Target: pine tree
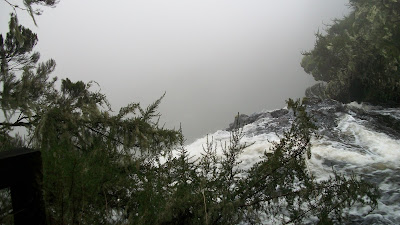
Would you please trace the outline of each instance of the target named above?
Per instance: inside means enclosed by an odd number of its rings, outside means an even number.
[[[38,37],[28,29],[18,24],[17,18],[13,13],[10,20],[10,29],[4,40],[0,35],[1,65],[0,84],[1,108],[5,118],[0,124],[0,149],[5,150],[19,145],[39,149],[43,158],[43,184],[48,224],[237,224],[243,222],[260,223],[260,212],[284,222],[298,224],[313,216],[317,216],[320,223],[341,222],[344,213],[355,204],[368,204],[373,209],[377,204],[378,193],[376,188],[353,177],[347,178],[336,173],[329,181],[317,182],[305,166],[306,160],[310,155],[310,139],[315,128],[301,103],[290,100],[288,104],[297,117],[292,127],[272,149],[264,154],[262,160],[246,171],[240,168],[239,156],[248,145],[241,142],[242,133],[240,129],[233,130],[230,143],[222,146],[222,157],[217,154],[216,144],[212,141],[207,143],[202,157],[194,160],[184,146],[183,132],[159,127],[156,119],[160,116],[157,110],[163,96],[145,109],[138,103],[132,103],[120,109],[118,113],[113,113],[105,95],[91,89],[95,82],[85,83],[81,81],[61,80],[61,87],[56,87],[56,78],[49,79],[55,67],[53,59],[39,64],[39,54],[32,52]],[[26,128],[25,138],[13,135],[13,131],[19,127]],[[25,1],[31,4],[45,1]]]

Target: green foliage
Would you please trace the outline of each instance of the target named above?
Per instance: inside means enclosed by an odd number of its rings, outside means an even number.
[[[398,20],[400,22],[400,3],[397,1],[390,1],[388,0],[380,1],[351,0],[350,4],[352,8],[352,12],[347,16],[339,20],[335,20],[331,26],[327,29],[326,34],[318,33],[314,49],[305,53],[301,65],[307,73],[311,73],[317,81],[322,81],[327,82],[326,88],[323,94],[331,98],[345,102],[354,101],[366,101],[371,103],[397,105],[400,104],[400,73],[399,68],[400,42],[400,32]]]
[[[217,149],[218,143],[207,141],[202,157],[192,158],[185,148],[182,132],[158,127],[157,110],[163,96],[145,109],[138,103],[132,103],[120,109],[118,113],[113,113],[105,95],[92,89],[95,82],[85,83],[81,81],[62,80],[60,88],[56,87],[55,79],[49,78],[55,67],[55,62],[51,60],[38,64],[39,54],[31,53],[37,39],[36,35],[18,24],[16,18],[12,14],[9,31],[5,41],[1,39],[1,61],[0,86],[1,106],[4,116],[0,126],[0,150],[19,145],[40,149],[43,160],[43,184],[48,224],[237,224],[243,222],[260,223],[262,213],[281,222],[301,224],[305,219],[317,216],[320,223],[341,222],[346,211],[356,203],[370,205],[372,210],[377,205],[378,189],[353,177],[347,178],[337,173],[328,181],[316,182],[306,167],[306,161],[310,154],[310,140],[316,128],[300,102],[289,100],[288,105],[296,116],[291,129],[284,133],[282,139],[266,152],[260,161],[247,170],[242,169],[239,157],[250,144],[240,141],[244,134],[238,129],[233,129],[229,145],[221,143],[221,156]],[[25,128],[25,138],[14,135],[16,128]],[[30,3],[43,1],[25,1]]]
[[[14,224],[14,220],[13,215],[9,212],[12,212],[12,205],[11,196],[11,192],[9,188],[5,188],[7,189],[1,189],[0,192],[0,224]]]
[[[126,217],[127,222],[131,224],[238,224],[244,222],[251,224],[256,224],[262,222],[260,217],[262,213],[279,223],[290,223],[301,224],[315,216],[320,223],[326,224],[335,222],[341,223],[347,211],[356,203],[370,205],[372,211],[376,206],[379,195],[377,189],[369,184],[354,177],[346,177],[337,173],[328,180],[317,182],[306,167],[306,160],[311,156],[310,147],[310,139],[315,129],[310,117],[306,114],[304,106],[298,101],[289,100],[288,104],[295,114],[296,118],[291,129],[285,133],[281,140],[265,153],[261,161],[257,163],[248,170],[244,170],[240,167],[241,163],[238,158],[245,148],[252,144],[240,142],[244,134],[238,129],[233,130],[229,144],[220,143],[222,155],[218,154],[217,143],[208,140],[201,157],[194,159],[184,147],[182,139],[180,147],[172,154],[165,155],[164,163],[155,158],[137,168],[132,168],[136,182],[132,189]]]
[[[18,9],[19,10],[27,11],[28,13],[31,17],[35,25],[37,25],[36,22],[35,17],[36,15],[40,15],[42,14],[42,10],[39,8],[34,8],[31,6],[35,5],[39,5],[51,7],[53,7],[59,2],[56,0],[23,0],[22,2],[23,6],[21,6],[15,3],[11,2],[7,0],[2,0],[4,1],[13,9],[16,14]]]
[[[16,16],[11,14],[10,29],[5,40],[0,35],[1,45],[0,101],[3,114],[0,123],[0,150],[7,150],[12,147],[23,146],[40,149],[43,157],[44,193],[49,224],[98,224],[111,223],[112,213],[116,210],[124,210],[128,203],[130,189],[135,186],[130,177],[134,175],[130,169],[146,163],[147,158],[153,158],[169,151],[178,140],[179,132],[158,127],[156,120],[158,116],[156,112],[162,98],[144,109],[138,103],[133,103],[121,109],[119,114],[114,114],[104,94],[92,90],[95,82],[85,83],[81,81],[75,82],[68,79],[62,80],[60,89],[56,88],[56,79],[49,78],[55,67],[54,59],[38,64],[39,54],[32,51],[37,42],[37,36],[28,29],[18,24]],[[16,132],[23,132],[25,137],[21,138]]]

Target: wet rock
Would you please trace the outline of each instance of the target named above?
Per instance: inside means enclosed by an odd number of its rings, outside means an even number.
[[[305,92],[306,97],[311,98],[315,98],[326,99],[328,97],[326,93],[325,94],[326,86],[327,86],[325,82],[321,82],[316,84],[311,87],[307,88]]]
[[[365,225],[378,224],[380,225],[393,224],[392,221],[389,220],[383,217],[382,215],[378,214],[369,214],[371,215],[363,216],[358,216],[353,215],[349,216],[349,222],[344,223],[347,224],[356,224]]]
[[[351,106],[347,107],[349,112],[356,117],[365,121],[365,126],[373,130],[384,133],[389,136],[400,139],[400,120],[397,116],[393,116],[389,114],[384,113],[384,109],[382,107],[378,106],[366,105],[368,106],[364,108],[351,107]]]
[[[248,124],[253,123],[258,120],[270,116],[268,113],[253,113],[253,114],[249,116],[245,114],[240,114],[240,115],[235,117],[234,122],[230,123],[228,128],[225,130],[230,131],[231,131],[236,128],[241,128]]]
[[[229,128],[225,129],[228,131],[230,131],[236,128],[240,128],[250,123],[254,122],[254,120],[249,116],[245,114],[241,114],[237,116],[236,116],[233,123],[229,124]]]
[[[270,113],[273,118],[277,118],[287,114],[289,111],[286,109],[281,109],[273,111]]]
[[[338,123],[347,115],[353,117],[348,121],[343,122],[353,127],[354,123],[364,131],[364,126],[368,131],[388,134],[387,135],[391,138],[396,140],[400,139],[400,109],[386,108],[364,104],[343,104],[337,101],[333,100],[311,97],[306,99],[305,104],[307,113],[311,116],[318,129],[317,133],[331,146],[339,151],[344,150],[347,152],[352,153],[368,160],[374,160],[374,158],[381,158],[383,153],[370,148],[369,142],[364,142],[357,130],[346,129],[342,130],[342,127],[338,127]],[[348,224],[400,224],[400,217],[393,214],[390,210],[397,206],[400,199],[400,189],[398,184],[400,183],[400,170],[397,164],[378,161],[371,164],[353,164],[351,160],[345,160],[345,156],[328,158],[321,158],[323,168],[333,168],[343,174],[349,175],[356,174],[359,178],[367,181],[377,186],[381,192],[381,197],[378,202],[386,207],[376,209],[373,214],[365,215],[350,215]],[[273,133],[281,135],[285,131],[289,129],[295,118],[291,110],[284,109],[280,109],[269,112],[256,113],[249,115],[241,114],[237,118],[241,127],[250,124],[246,129],[246,135],[251,136]],[[235,126],[232,122],[227,130],[232,130]],[[366,140],[373,140],[372,137]],[[350,154],[346,157],[353,157]],[[361,209],[360,214],[364,213]]]

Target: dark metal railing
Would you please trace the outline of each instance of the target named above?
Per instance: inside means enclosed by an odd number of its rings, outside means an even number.
[[[46,219],[44,202],[43,198],[42,183],[43,179],[41,153],[40,151],[24,148],[20,148],[7,151],[0,152],[0,189],[6,188],[10,188],[14,219],[14,225],[30,224],[34,225],[39,224],[46,224]]]

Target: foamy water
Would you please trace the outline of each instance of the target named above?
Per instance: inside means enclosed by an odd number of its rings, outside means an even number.
[[[254,164],[260,161],[260,156],[262,156],[265,151],[269,151],[272,146],[272,141],[279,141],[279,137],[275,134],[271,133],[256,135],[252,135],[250,132],[258,126],[258,124],[251,124],[244,126],[243,131],[246,135],[241,139],[241,143],[251,144],[251,146],[247,147],[240,156],[238,160],[242,162],[240,166],[243,169],[249,169]],[[231,133],[228,131],[220,130],[207,136],[199,139],[192,143],[186,146],[186,148],[192,156],[196,157],[200,157],[204,150],[203,150],[206,146],[207,138],[209,142],[213,141],[216,145],[217,149],[217,155],[222,156],[222,149],[221,145],[228,145],[230,142]]]
[[[354,216],[356,223],[371,224],[400,224],[400,184],[400,140],[383,133],[367,127],[368,121],[359,118],[351,111],[340,113],[336,113],[336,126],[322,129],[331,129],[330,131],[335,134],[335,138],[324,136],[312,139],[312,157],[307,162],[308,169],[320,180],[329,178],[332,174],[332,168],[341,173],[349,175],[354,174],[377,185],[381,192],[382,196],[379,202],[378,207],[375,211],[368,215],[369,207],[363,207],[353,208],[349,213]],[[260,128],[267,126],[274,126],[274,120],[267,118],[263,118],[243,127],[244,136],[242,140],[243,143],[254,143],[253,145],[245,149],[243,153],[239,158],[242,162],[241,167],[247,169],[260,160],[260,156],[266,151],[269,151],[272,145],[270,141],[279,141],[279,135],[273,132],[264,133],[260,132]],[[349,108],[353,107],[358,109],[367,110],[384,115],[389,115],[395,118],[400,118],[400,109],[376,109],[372,107],[353,103],[345,106]],[[208,138],[204,137],[186,146],[188,151],[195,156],[199,157]],[[218,143],[229,143],[230,132],[221,130],[207,136],[211,141],[211,137]],[[317,110],[325,110],[321,108]]]

